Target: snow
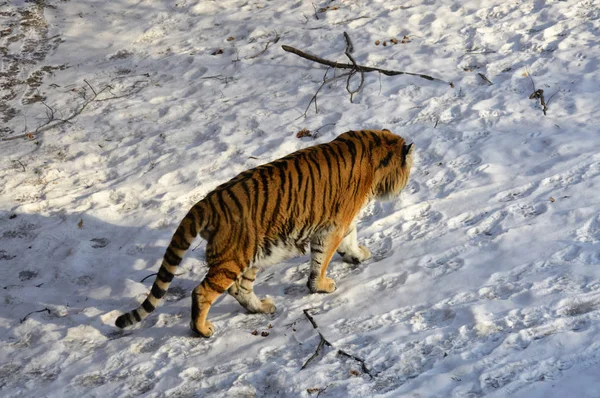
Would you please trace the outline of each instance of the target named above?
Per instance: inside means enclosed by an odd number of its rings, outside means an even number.
[[[0,308],[0,393],[3,397],[160,396],[205,396],[440,397],[597,397],[600,384],[595,370],[600,362],[600,163],[599,124],[600,3],[596,0],[454,1],[411,1],[345,0],[310,2],[164,0],[62,1],[0,0],[0,137],[9,138],[30,132],[47,122],[51,107],[57,119],[69,117],[97,92],[98,98],[124,97],[91,102],[69,122],[26,138],[0,141],[0,271],[3,304]],[[327,142],[347,129],[387,128],[417,145],[410,183],[397,201],[369,203],[357,225],[360,243],[369,247],[374,257],[357,266],[345,264],[336,256],[328,271],[339,287],[332,295],[309,295],[306,285],[309,256],[290,259],[259,274],[256,294],[270,296],[279,308],[274,315],[249,315],[230,297],[221,297],[208,315],[218,329],[211,339],[195,338],[189,330],[190,292],[205,274],[204,243],[199,239],[187,255],[164,303],[138,327],[122,332],[113,327],[117,315],[138,305],[147,293],[158,265],[175,227],[193,203],[237,173],[310,145]],[[358,64],[427,74],[454,83],[455,87],[414,77],[367,74],[364,87],[351,104],[342,79],[318,92],[318,114],[310,102],[327,68],[281,50],[282,43],[337,62],[346,62],[343,31],[351,36]],[[302,312],[309,308],[321,332],[332,345],[300,371],[321,341]],[[548,109],[544,116],[539,100],[529,99],[534,85],[543,90]],[[363,359],[373,378],[364,373],[358,361],[335,354],[338,349]],[[296,138],[302,127],[318,133],[316,137]]]

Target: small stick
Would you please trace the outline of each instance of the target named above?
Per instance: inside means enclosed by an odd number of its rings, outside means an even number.
[[[489,85],[493,85],[493,83],[482,73],[479,72],[477,73],[480,78],[484,80],[484,82],[485,82]]]
[[[324,345],[331,346],[331,344],[325,339],[323,335],[319,332],[320,340],[319,344],[314,354],[305,362],[301,368],[301,370],[305,369],[311,361],[319,355],[321,350]]]
[[[147,279],[153,276],[159,275],[157,274],[159,273],[153,273],[143,278],[140,282],[141,283],[142,283]]]
[[[539,89],[535,91],[529,96],[529,99],[539,99],[542,107],[542,110],[545,116],[547,113],[547,106],[545,102],[543,93],[543,89]]]
[[[278,33],[276,31],[275,33],[276,35],[274,39],[268,41],[264,49],[261,51],[251,56],[248,56],[244,58],[246,59],[253,59],[261,55],[266,52],[270,45],[276,43],[280,40],[280,37]]]
[[[349,74],[347,81],[346,88],[350,95],[350,100],[353,104],[353,95],[357,93],[362,89],[364,82],[364,73],[362,69],[358,66],[355,60],[351,54],[354,51],[353,46],[349,36],[346,31],[343,34],[346,41],[346,46],[345,55],[347,56],[354,66],[354,70]],[[349,87],[351,78],[357,71],[360,72],[361,79],[359,85],[357,89],[352,92]]]
[[[344,351],[340,349],[337,350],[338,355],[347,357],[353,359],[361,364],[361,368],[363,372],[369,375],[372,380],[374,377],[371,373],[369,369],[367,367],[365,363],[362,359],[355,356],[347,353]]]
[[[317,330],[318,326],[314,320],[314,318],[310,315],[308,311],[311,309],[304,309],[303,312],[304,314],[312,325],[315,330],[316,328]]]
[[[324,345],[331,347],[333,346],[322,334],[318,329],[318,325],[312,316],[307,312],[311,309],[304,309],[303,312],[306,317],[312,325],[315,330],[316,328],[320,337],[320,341],[314,354],[305,362],[301,368],[301,370],[307,367],[310,362],[319,355]],[[364,361],[360,358],[350,354],[338,348],[337,353],[338,355],[347,357],[353,359],[361,364],[361,368],[363,372],[369,375],[371,379],[375,378],[366,365]]]
[[[326,78],[329,70],[329,67],[325,72],[322,83],[313,96],[309,102],[306,109],[305,110],[304,114],[299,117],[306,116],[311,104],[314,102],[315,106],[315,113],[318,113],[317,96],[320,91],[325,85],[343,77],[347,76],[351,73],[347,73],[337,76],[335,76],[329,79]]]
[[[83,79],[83,80],[90,88],[96,97],[98,95],[96,91],[95,90],[86,79]]]
[[[282,45],[282,49],[287,52],[289,52],[311,61],[335,68],[344,69],[355,69],[355,65],[336,62],[328,60],[309,54],[290,46]],[[419,77],[430,81],[434,81],[450,85],[450,87],[454,87],[453,83],[449,82],[427,75],[416,73],[400,71],[390,70],[360,65],[356,65],[364,72],[379,72],[387,76],[406,75]]]
[[[35,313],[38,313],[46,311],[47,311],[49,315],[51,313],[50,309],[46,308],[37,311],[33,311],[27,314],[24,318],[20,319],[20,323],[22,323],[31,315]]]

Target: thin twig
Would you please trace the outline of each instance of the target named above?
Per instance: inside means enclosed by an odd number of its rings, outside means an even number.
[[[371,373],[369,369],[367,367],[365,363],[362,359],[348,353],[340,349],[338,349],[337,354],[338,352],[338,355],[347,357],[353,359],[361,364],[361,370],[365,373],[369,375],[372,380],[374,377]]]
[[[482,73],[479,72],[477,73],[480,78],[489,85],[493,85],[493,83]]]
[[[252,59],[257,57],[261,55],[266,52],[270,45],[273,44],[277,43],[280,39],[280,35],[276,32],[275,33],[276,37],[272,40],[269,40],[263,50],[251,56],[248,56],[244,58],[247,59]]]
[[[153,276],[159,275],[157,274],[159,273],[153,273],[143,278],[140,282],[141,283],[142,283],[147,279]]]
[[[318,326],[314,320],[314,318],[310,315],[308,311],[311,309],[304,309],[303,312],[306,317],[312,325],[315,330],[316,328],[317,330]]]
[[[38,313],[46,311],[47,311],[49,315],[51,313],[50,309],[46,308],[37,311],[33,311],[29,313],[24,317],[20,319],[20,323],[22,323],[31,315],[35,313]]]
[[[546,105],[549,106],[550,102],[557,94],[561,92],[560,88],[559,90],[558,90],[546,101]]]
[[[352,43],[348,34],[345,32],[343,33],[346,43],[346,47],[345,54],[353,64],[354,68],[348,77],[347,81],[346,88],[350,95],[350,102],[353,103],[353,95],[357,93],[362,89],[364,82],[364,73],[362,69],[358,65],[355,60],[351,54],[354,50]],[[361,79],[359,85],[357,89],[353,91],[349,88],[351,78],[356,72],[360,72]]]
[[[535,91],[529,96],[529,99],[539,99],[542,107],[542,110],[545,116],[547,113],[547,106],[545,102],[543,93],[543,89],[539,89]]]
[[[157,274],[159,273],[153,273],[143,278],[140,282],[141,283],[142,283],[147,279],[153,276],[159,275]],[[180,273],[174,274],[176,276],[180,276],[185,274],[185,272]]]
[[[90,88],[96,97],[98,95],[94,88],[91,85],[86,79],[83,79],[83,80]]]
[[[26,172],[26,169],[23,163],[18,159],[12,161],[16,163],[17,163],[23,168],[23,172]]]
[[[317,96],[320,91],[325,85],[343,77],[349,76],[348,75],[352,72],[342,74],[337,76],[335,76],[329,79],[327,79],[327,74],[330,69],[331,68],[327,68],[323,77],[323,81],[322,83],[313,96],[309,102],[302,116],[306,117],[308,110],[313,102],[314,102],[315,106],[315,113],[318,113],[318,111]]]
[[[84,78],[84,81],[90,88],[94,94],[91,98],[87,99],[84,93],[82,95],[85,100],[85,102],[69,116],[64,119],[57,119],[54,117],[55,111],[49,106],[45,102],[41,101],[44,106],[49,110],[50,114],[47,113],[49,120],[37,127],[34,131],[11,137],[2,138],[2,141],[8,141],[26,137],[32,139],[34,139],[36,135],[40,133],[70,122],[84,111],[91,102],[98,102],[116,99],[123,98],[139,92],[147,86],[135,87],[141,82],[147,83],[150,81],[136,81],[128,90],[125,94],[105,98],[97,99],[99,95],[108,90],[110,93],[111,86],[107,85],[99,91],[96,91]]]
[[[313,138],[317,138],[318,134],[319,134],[320,130],[328,126],[336,125],[336,123],[328,123],[316,129],[313,134]]]
[[[312,360],[318,356],[319,356],[321,350],[324,345],[331,346],[331,344],[325,339],[323,335],[319,332],[320,340],[319,344],[314,354],[309,358],[307,360],[303,365],[301,368],[301,370],[305,369]]]
[[[328,60],[309,54],[290,46],[282,45],[282,49],[287,52],[289,52],[311,61],[335,68],[344,69],[355,69],[355,65],[351,64],[340,63]],[[387,76],[407,75],[419,77],[431,81],[439,82],[450,85],[453,89],[454,86],[452,82],[448,82],[438,78],[427,75],[416,73],[383,69],[379,68],[357,65],[365,72],[379,72]]]
[[[318,329],[318,325],[312,316],[307,312],[311,309],[304,309],[303,312],[306,317],[312,325],[315,330],[316,328],[320,338],[320,341],[314,354],[305,362],[301,368],[301,370],[307,367],[310,362],[319,355],[324,345],[331,347],[333,346],[323,335]],[[347,357],[359,362],[361,366],[362,371],[366,374],[373,380],[374,376],[368,368],[365,363],[361,358],[357,357],[346,352],[344,350],[338,349],[337,354],[341,356]]]
[[[362,16],[361,16],[354,18],[352,18],[345,20],[333,23],[333,25],[340,25],[352,22],[357,20],[366,18],[370,18],[370,16],[366,15]]]

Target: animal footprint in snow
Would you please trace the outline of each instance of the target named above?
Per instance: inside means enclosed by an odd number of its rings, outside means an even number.
[[[512,213],[520,216],[524,218],[530,218],[535,217],[546,212],[547,208],[547,205],[540,203],[531,203],[527,204],[514,204],[507,209]]]

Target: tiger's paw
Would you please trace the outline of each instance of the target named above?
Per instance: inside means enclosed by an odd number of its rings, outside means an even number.
[[[336,282],[332,279],[327,277],[321,280],[319,279],[312,280],[314,281],[309,281],[308,286],[312,293],[333,293],[336,289]]]
[[[358,264],[372,257],[371,251],[365,246],[361,245],[359,246],[360,252],[358,253],[344,253],[342,258],[344,262],[351,264]]]
[[[193,332],[202,337],[208,338],[212,336],[213,335],[215,330],[213,325],[210,321],[206,320],[203,326],[199,327],[195,326],[193,321],[190,322],[190,327]]]
[[[276,311],[276,307],[272,299],[270,298],[265,298],[261,300],[261,313],[270,314],[274,313]]]

